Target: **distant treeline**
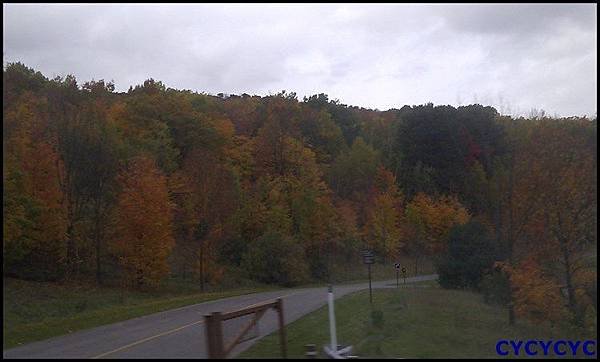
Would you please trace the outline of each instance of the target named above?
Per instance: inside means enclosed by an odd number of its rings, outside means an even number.
[[[381,111],[343,105],[322,93],[299,100],[294,92],[267,96],[215,96],[168,88],[152,78],[122,94],[115,92],[114,85],[101,80],[78,84],[73,76],[50,79],[18,62],[3,67],[3,139],[4,275],[35,280],[68,280],[82,276],[94,276],[99,284],[111,276],[120,278],[126,287],[151,288],[169,274],[215,284],[234,269],[259,282],[293,285],[312,280],[326,280],[332,265],[359,263],[359,250],[371,247],[385,264],[401,256],[414,258],[416,267],[423,258],[435,258],[443,286],[481,289],[487,297],[507,304],[511,322],[516,315],[543,320],[569,320],[582,327],[596,313],[596,222],[597,120],[584,118],[513,118],[499,114],[494,108],[477,105],[457,107],[428,104]]]

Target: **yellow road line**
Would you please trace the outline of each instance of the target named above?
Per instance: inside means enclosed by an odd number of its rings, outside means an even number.
[[[114,350],[109,351],[96,356],[92,357],[92,359],[97,359],[132,347],[146,342],[178,331],[196,324],[202,324],[205,320],[200,320],[171,330],[149,337],[148,337],[121,347]],[[249,308],[265,302],[266,301],[262,301],[242,308],[239,309]],[[275,298],[285,298],[292,295],[299,293],[297,292],[293,293],[289,293],[289,294],[277,297]]]
[[[188,327],[198,324],[202,324],[205,320],[200,320],[165,332],[160,334],[149,337],[132,343],[121,347],[111,351],[103,353],[91,358],[95,359],[103,357],[134,346],[151,340],[162,336],[170,334]]]
[[[269,300],[278,299],[276,298],[280,298],[282,299],[298,293],[299,292],[294,292],[296,293],[291,293],[273,298],[270,298],[264,301],[258,302],[254,304],[240,308],[238,309],[244,309],[253,307],[263,303]]]

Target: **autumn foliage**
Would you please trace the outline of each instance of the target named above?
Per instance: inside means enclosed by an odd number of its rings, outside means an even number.
[[[124,287],[153,288],[169,277],[191,281],[202,291],[255,281],[289,286],[335,278],[337,269],[355,269],[363,249],[374,249],[378,262],[388,263],[400,258],[415,260],[413,274],[420,274],[425,261],[437,261],[438,271],[450,275],[448,286],[474,289],[506,306],[509,324],[519,318],[564,322],[593,331],[596,313],[597,183],[597,120],[583,117],[555,118],[501,116],[494,108],[476,104],[458,107],[427,104],[383,111],[344,105],[322,93],[299,99],[295,93],[283,92],[266,96],[247,95],[213,95],[167,88],[162,82],[149,79],[125,92],[116,92],[114,84],[99,80],[78,84],[74,76],[49,78],[19,63],[5,64],[3,82],[3,258],[5,275],[36,280],[94,279],[97,284],[125,282]]]
[[[439,254],[447,249],[447,238],[451,228],[455,225],[464,225],[470,218],[468,211],[453,197],[445,196],[441,196],[437,198],[429,196],[423,193],[419,193],[406,205],[405,218],[405,230],[404,237],[408,247],[417,261],[414,265],[418,265],[418,260],[425,256]]]
[[[115,211],[111,244],[111,249],[118,257],[119,262],[123,268],[124,277],[129,283],[139,286],[155,286],[169,271],[167,259],[175,242],[172,233],[172,204],[169,199],[169,195],[166,178],[156,166],[154,160],[144,157],[132,159],[126,169],[118,176],[121,187]]]
[[[61,241],[65,239],[66,227],[65,198],[60,186],[62,180],[63,166],[55,146],[55,141],[46,133],[48,125],[43,115],[35,112],[35,101],[30,94],[24,94],[20,108],[7,114],[4,122],[9,127],[8,132],[13,135],[5,144],[5,162],[3,166],[4,200],[4,256],[10,272],[17,269],[16,275],[30,278],[55,279],[59,277],[65,265],[66,251]]]
[[[401,222],[403,198],[397,186],[395,176],[390,172],[381,166],[375,176],[374,185],[371,194],[371,199],[367,209],[367,218],[364,229],[364,237],[371,248],[378,251],[378,254],[383,256],[384,263],[388,257],[397,260],[404,245],[401,241]]]

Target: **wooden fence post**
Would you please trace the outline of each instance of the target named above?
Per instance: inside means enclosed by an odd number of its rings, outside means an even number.
[[[209,315],[205,315],[206,334],[206,338],[208,349],[208,358],[221,359],[227,358],[227,356],[244,337],[253,326],[257,325],[258,321],[268,309],[272,308],[277,310],[278,316],[279,332],[282,358],[287,358],[287,342],[285,330],[283,300],[279,297],[276,301],[272,301],[255,305],[223,314],[219,312],[215,312]],[[254,313],[254,317],[246,327],[242,328],[241,332],[237,335],[229,345],[225,347],[223,337],[222,322]]]
[[[282,356],[283,358],[287,358],[287,345],[285,329],[284,316],[283,302],[281,298],[278,298],[277,301],[278,319],[279,323],[279,327],[280,343]]]
[[[221,320],[221,312],[214,312],[210,315],[206,315],[205,320],[207,328],[206,331],[207,335],[208,353],[208,358],[215,359],[220,359],[225,358],[224,354],[222,329]]]

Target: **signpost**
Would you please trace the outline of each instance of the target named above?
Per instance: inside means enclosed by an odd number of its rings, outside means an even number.
[[[395,263],[394,266],[395,264],[396,274],[396,283],[398,289],[399,286],[399,277],[400,263]]]
[[[374,262],[374,252],[371,250],[365,250],[362,252],[363,258],[363,263],[367,264],[368,268],[369,286],[369,290],[370,302],[372,305],[372,297],[371,276],[371,266]]]
[[[403,278],[404,280],[404,284],[406,284],[406,267],[402,267]]]

